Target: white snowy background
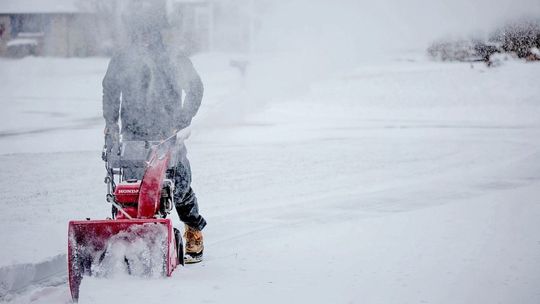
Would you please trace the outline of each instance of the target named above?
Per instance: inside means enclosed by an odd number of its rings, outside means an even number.
[[[171,278],[149,280],[123,276],[106,279],[83,279],[80,303],[372,303],[540,303],[540,64],[509,59],[496,68],[488,68],[482,63],[438,63],[424,58],[425,44],[435,35],[489,28],[496,21],[526,13],[540,13],[540,4],[534,1],[506,1],[402,2],[290,1],[265,16],[244,78],[228,61],[245,55],[218,53],[199,54],[192,58],[205,84],[205,98],[187,145],[201,211],[209,223],[205,231],[205,261],[176,270]],[[105,58],[28,58],[18,60],[0,59],[0,300],[12,303],[70,303],[65,264],[68,220],[108,217],[110,207],[105,201],[104,167],[100,157],[104,125],[101,115],[101,81],[109,60]]]

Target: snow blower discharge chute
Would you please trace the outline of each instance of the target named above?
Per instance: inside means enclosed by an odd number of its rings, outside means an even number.
[[[104,276],[118,269],[134,275],[151,276],[170,276],[175,268],[184,261],[182,240],[179,230],[173,227],[171,219],[165,218],[173,208],[174,183],[171,179],[174,175],[174,166],[183,146],[182,142],[190,135],[185,129],[163,141],[156,142],[146,141],[125,141],[119,144],[107,144],[111,141],[107,139],[103,154],[106,167],[107,201],[112,204],[112,217],[104,220],[86,220],[70,221],[68,228],[68,278],[72,299],[77,303],[79,296],[79,287],[84,276]]]

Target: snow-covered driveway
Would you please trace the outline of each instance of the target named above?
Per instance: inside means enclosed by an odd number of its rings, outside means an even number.
[[[506,61],[500,68],[488,69],[481,65],[435,63],[424,61],[392,61],[363,66],[306,83],[271,100],[250,81],[242,81],[223,55],[201,55],[194,60],[206,83],[206,98],[188,144],[201,211],[207,218],[205,262],[177,270],[171,279],[149,280],[121,277],[106,280],[84,279],[79,303],[111,303],[125,300],[134,303],[157,303],[171,300],[192,303],[305,303],[540,303],[540,128],[540,65]],[[68,219],[107,217],[109,208],[104,200],[103,167],[101,160],[100,81],[107,63],[105,59],[71,60],[33,59],[0,62],[0,121],[1,233],[0,274],[14,274],[5,270],[24,263],[32,265],[65,253]],[[60,268],[56,275],[17,293],[4,296],[16,303],[66,303],[70,299]]]

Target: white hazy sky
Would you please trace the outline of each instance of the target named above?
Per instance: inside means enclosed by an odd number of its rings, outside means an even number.
[[[540,17],[540,0],[381,0],[377,1],[371,0],[290,0],[272,4],[272,8],[262,19],[262,29],[257,46],[264,48],[285,49],[290,47],[329,43],[337,46],[350,47],[353,41],[359,46],[394,46],[400,48],[421,48],[433,39],[447,35],[464,36],[478,33],[482,34],[507,21],[523,16]]]
[[[270,54],[250,67],[249,84],[253,100],[274,96],[278,92],[292,88],[297,89],[331,73],[352,68],[361,64],[369,64],[374,61],[394,58],[397,53],[410,50],[424,52],[431,41],[451,36],[460,37],[486,34],[496,27],[521,17],[540,17],[540,0],[360,0],[295,0],[279,1],[263,0],[269,3],[269,8],[260,18],[260,27],[253,48],[255,54]]]

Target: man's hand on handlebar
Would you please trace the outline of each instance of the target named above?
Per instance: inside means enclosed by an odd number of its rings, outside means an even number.
[[[112,149],[115,144],[118,144],[119,140],[119,128],[118,124],[114,123],[116,124],[107,124],[104,130],[105,140],[105,145],[108,150]]]

